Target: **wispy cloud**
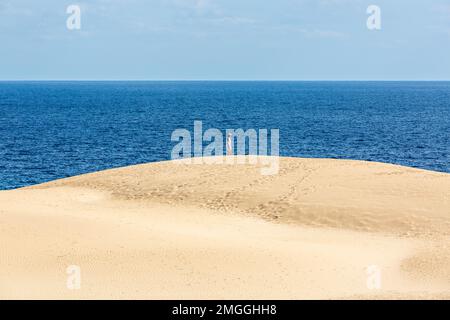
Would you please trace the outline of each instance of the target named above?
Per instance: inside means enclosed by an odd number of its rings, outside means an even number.
[[[257,21],[255,19],[227,12],[216,2],[209,0],[169,0],[172,4],[174,6],[179,9],[184,10],[186,14],[192,18],[196,17],[195,18],[198,22],[205,23],[210,23],[216,26],[225,25],[246,25],[253,24]]]
[[[281,25],[277,26],[274,26],[272,29],[278,32],[287,32],[291,34],[300,34],[308,38],[342,38],[348,36],[344,33],[339,31],[316,28],[308,28],[299,26],[291,25]]]
[[[23,6],[19,3],[8,0],[0,0],[0,15],[9,16],[31,16],[33,15],[33,11],[28,7],[27,6]]]
[[[173,6],[184,9],[188,9],[194,11],[199,14],[218,13],[220,12],[220,9],[219,9],[217,4],[209,0],[166,0],[166,2],[169,1]]]
[[[363,1],[361,0],[319,0],[319,4],[324,5],[347,5],[353,3],[353,4],[357,3],[361,3]]]
[[[223,16],[219,17],[208,19],[211,22],[217,24],[222,24],[241,25],[251,25],[256,23],[257,21],[254,19],[236,16]]]
[[[431,9],[432,12],[439,13],[444,16],[446,16],[450,18],[450,4],[435,4],[437,5],[433,5]]]
[[[446,4],[440,3],[442,4],[436,4],[432,6],[430,10],[433,14],[437,14],[438,15],[438,19],[434,19],[433,24],[429,26],[428,27],[427,29],[435,33],[442,34],[449,36],[450,36],[450,29],[449,25],[450,19],[450,4]]]
[[[432,25],[427,27],[427,30],[431,31],[431,32],[443,35],[450,36],[450,27],[448,26],[444,26]]]

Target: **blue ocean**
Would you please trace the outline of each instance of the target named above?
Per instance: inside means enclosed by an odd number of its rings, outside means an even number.
[[[171,151],[175,143],[171,141],[171,132],[178,128],[193,129],[194,120],[202,120],[204,128],[280,129],[280,156],[311,157],[379,161],[450,173],[450,82],[251,82],[189,81],[184,82],[0,82],[0,189],[11,189],[90,172],[129,165],[170,159]]]

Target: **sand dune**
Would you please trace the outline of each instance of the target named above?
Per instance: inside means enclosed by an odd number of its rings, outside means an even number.
[[[261,176],[259,165],[189,165],[174,161],[154,163],[103,171],[16,190],[0,192],[0,298],[51,298],[76,299],[80,298],[263,299],[309,299],[450,298],[450,175],[398,166],[371,162],[316,159],[281,158],[279,175]],[[66,268],[71,265],[79,266],[81,271],[81,288],[74,290],[68,289]],[[380,287],[369,286],[374,270],[379,270]]]

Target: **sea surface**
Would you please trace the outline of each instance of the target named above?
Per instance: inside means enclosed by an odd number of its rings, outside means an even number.
[[[280,156],[352,159],[385,162],[450,173],[450,82],[199,82],[0,82],[0,189],[11,189],[104,169],[169,159],[173,146],[177,143],[171,141],[171,132],[179,127],[192,131],[194,120],[203,120],[203,128],[280,129]]]

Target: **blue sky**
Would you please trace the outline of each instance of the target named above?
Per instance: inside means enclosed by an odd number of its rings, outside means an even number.
[[[76,1],[50,0],[0,0],[0,79],[7,80],[29,79],[141,79],[164,80],[176,79],[295,80],[450,80],[450,0],[203,0],[102,0]],[[382,30],[371,31],[366,28],[367,8],[371,3],[381,7]],[[66,28],[66,7],[77,3],[81,8],[81,29],[70,31]]]

